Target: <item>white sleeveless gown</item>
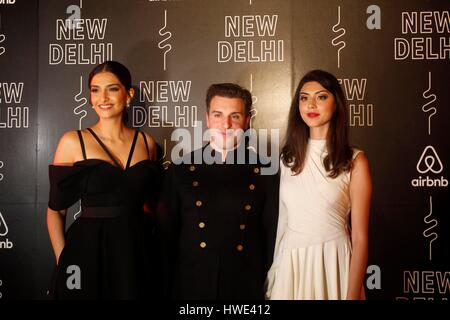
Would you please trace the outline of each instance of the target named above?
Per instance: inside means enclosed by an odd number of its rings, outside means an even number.
[[[329,177],[323,165],[323,159],[326,155],[326,140],[315,140],[309,139],[306,160],[303,171],[298,175],[292,175],[291,169],[287,167],[281,162],[280,199],[280,207],[274,258],[272,266],[268,273],[266,298],[274,300],[322,300],[327,299],[338,300],[346,298],[351,252],[351,245],[349,225],[350,201],[349,191],[350,173],[343,173],[334,179]],[[357,155],[361,150],[354,150],[353,160]]]

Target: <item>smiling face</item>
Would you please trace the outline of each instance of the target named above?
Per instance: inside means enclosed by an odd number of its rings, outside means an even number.
[[[90,100],[96,112],[100,118],[105,119],[109,118],[122,117],[123,112],[127,103],[129,103],[133,94],[132,89],[128,92],[118,78],[112,72],[100,72],[93,77],[90,84]]]
[[[223,150],[228,150],[233,148],[238,145],[243,132],[247,129],[249,125],[250,117],[245,112],[245,105],[243,100],[239,98],[231,98],[219,96],[214,96],[210,103],[209,111],[206,115],[207,125],[211,132],[211,143]]]
[[[299,108],[300,114],[303,120],[308,126],[310,129],[310,137],[314,139],[325,139],[329,128],[330,122],[336,109],[336,105],[334,96],[318,82],[312,81],[304,84],[300,91]]]

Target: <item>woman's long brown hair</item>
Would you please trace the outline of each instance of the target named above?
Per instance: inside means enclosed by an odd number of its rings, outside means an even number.
[[[300,92],[304,84],[308,82],[317,82],[334,96],[336,107],[331,120],[326,140],[328,154],[324,159],[324,167],[329,173],[330,177],[335,178],[343,172],[349,171],[351,167],[352,154],[352,150],[349,145],[348,130],[348,114],[345,96],[341,87],[335,76],[325,71],[319,70],[314,70],[307,73],[300,81],[295,92],[291,105],[288,118],[288,123],[285,141],[281,154],[282,161],[296,176],[303,170],[308,142],[310,136],[308,127],[301,117],[299,107]]]

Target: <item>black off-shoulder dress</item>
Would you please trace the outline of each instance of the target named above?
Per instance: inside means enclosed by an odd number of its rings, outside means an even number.
[[[130,166],[135,145],[139,135],[136,131],[130,151],[126,167],[123,169],[92,130],[88,129],[115,164],[99,159],[87,159],[83,140],[80,130],[78,133],[84,160],[76,162],[73,166],[49,166],[50,187],[49,208],[56,210],[62,210],[68,208],[81,199],[81,214],[66,232],[66,243],[56,268],[50,293],[55,299],[135,299],[154,296],[158,290],[158,258],[153,239],[153,224],[152,213],[148,214],[144,213],[144,203],[148,200],[152,212],[158,195],[162,172],[160,164],[156,161],[144,160]],[[145,135],[141,132],[146,145],[148,152],[148,147]]]

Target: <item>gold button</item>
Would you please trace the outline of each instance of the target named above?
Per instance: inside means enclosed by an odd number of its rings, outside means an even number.
[[[206,242],[201,242],[200,245],[201,248],[205,248],[206,246]]]
[[[255,185],[254,184],[250,184],[249,187],[250,190],[254,190],[255,189]]]
[[[247,206],[246,204],[244,208],[246,208],[244,209],[248,211],[251,210],[251,205],[247,204]]]
[[[199,228],[203,229],[205,227],[205,223],[203,222],[201,222],[198,224]]]
[[[240,226],[240,230],[244,230],[246,227],[246,225],[245,224],[241,224]]]
[[[196,187],[199,185],[199,182],[197,181],[193,181],[192,184],[195,188]]]
[[[241,252],[242,250],[243,252],[244,247],[243,249],[243,245],[240,244],[236,246],[237,251]]]
[[[254,173],[256,173],[256,174],[260,172],[260,169],[256,167],[254,169]]]
[[[190,172],[195,171],[195,169],[196,169],[194,165],[191,165],[189,168],[189,170],[192,171]]]
[[[196,200],[196,205],[197,207],[201,207],[202,205],[202,201],[198,200],[197,202]]]

